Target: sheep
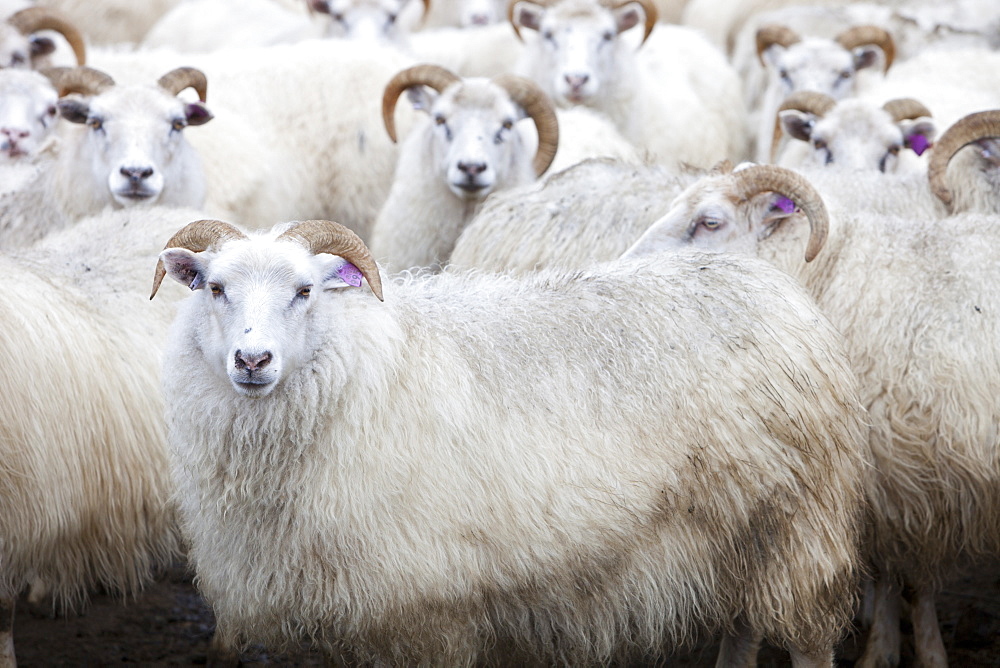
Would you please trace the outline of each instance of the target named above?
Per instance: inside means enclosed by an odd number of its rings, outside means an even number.
[[[57,105],[58,96],[50,80],[41,74],[31,70],[1,69],[0,74],[0,164],[7,164],[22,159],[29,159],[37,155],[52,137],[52,133],[59,119]]]
[[[44,584],[57,609],[79,608],[96,586],[129,597],[181,554],[181,539],[172,494],[158,366],[166,329],[173,317],[179,288],[161,304],[149,305],[135,281],[140,275],[145,282],[164,235],[199,213],[189,209],[148,208],[108,211],[47,237],[34,247],[0,255],[4,289],[0,290],[0,342],[8,356],[0,371],[4,387],[0,410],[0,567],[0,666],[15,666],[11,616],[16,597],[27,585]]]
[[[778,108],[773,146],[777,145],[778,125],[794,140],[786,145],[776,162],[781,166],[799,168],[832,166],[836,169],[889,172],[919,169],[920,163],[917,159],[934,143],[936,131],[930,111],[920,102],[911,98],[892,100],[878,106],[865,99],[846,99],[838,102],[823,93],[802,91],[791,96]]]
[[[801,262],[803,226],[784,197],[803,207],[816,196],[804,177],[769,165],[702,180],[678,198],[673,208],[624,255],[630,259],[678,248],[735,251],[761,256],[798,279],[847,340],[848,351],[872,425],[871,442],[877,468],[868,492],[873,526],[869,556],[877,571],[874,625],[860,666],[897,665],[899,656],[899,585],[912,587],[911,609],[918,665],[945,665],[946,659],[934,608],[934,595],[962,565],[1000,551],[1000,441],[995,426],[1000,420],[1000,412],[994,399],[1000,389],[1000,357],[994,353],[1000,336],[1000,266],[995,261],[995,249],[1000,243],[996,214],[964,213],[943,220],[875,215],[862,211],[832,211],[826,246],[811,264]]]
[[[656,23],[656,10],[649,0],[624,0],[605,5],[595,0],[559,0],[545,5],[521,0],[510,5],[509,18],[516,30],[530,29],[517,71],[535,81],[561,107],[583,103],[607,115],[630,141],[647,149],[657,160],[674,167],[684,164],[707,168],[722,159],[741,159],[747,152],[745,112],[739,79],[720,53],[695,31],[682,27]],[[637,52],[630,31],[644,18],[642,50]]]
[[[129,44],[138,44],[158,19],[184,0],[145,0],[138,2],[131,0],[38,0],[41,5],[58,11],[68,17],[92,43],[102,45]]]
[[[1000,110],[991,110],[970,114],[953,124],[941,137],[931,157],[927,174],[931,192],[952,212],[963,212],[1000,213]],[[976,150],[962,150],[969,145]]]
[[[887,72],[894,59],[895,46],[890,34],[880,27],[872,25],[853,26],[831,39],[801,36],[786,25],[767,24],[758,29],[756,36],[757,56],[762,67],[752,69],[744,74],[746,102],[756,138],[755,160],[768,163],[773,157],[770,141],[772,121],[782,100],[799,91],[813,91],[825,94],[836,100],[848,99],[864,86],[864,74],[877,68]]]
[[[49,37],[36,33],[48,30],[55,31],[64,37],[74,54],[78,65],[83,65],[86,60],[86,49],[82,34],[71,22],[58,12],[38,7],[27,7],[0,21],[0,68],[38,69],[52,64],[49,57],[57,48],[57,44]]]
[[[559,140],[559,128],[551,101],[530,81],[509,75],[487,80],[476,78],[464,80],[447,70],[433,65],[416,65],[397,74],[386,87],[383,98],[383,118],[389,137],[396,141],[394,117],[396,103],[400,95],[407,91],[416,109],[426,112],[427,117],[414,127],[401,150],[393,186],[373,228],[372,247],[377,257],[397,269],[433,265],[446,259],[457,238],[485,197],[494,191],[531,181],[546,171],[554,158]],[[537,149],[532,159],[516,123],[522,117],[530,117],[538,129]]]
[[[228,223],[205,219],[189,224],[165,244],[152,293],[166,274],[194,290],[171,327],[162,377],[181,522],[200,589],[215,610],[221,639],[277,644],[306,634],[362,663],[464,666],[480,662],[598,664],[617,658],[658,655],[702,626],[769,640],[792,651],[794,665],[830,665],[833,644],[850,614],[865,455],[863,420],[835,333],[785,275],[756,260],[704,255],[607,265],[590,272],[541,274],[528,279],[447,272],[382,282],[374,258],[356,236],[330,221],[310,221],[248,235]]]
[[[30,183],[0,199],[0,210],[4,211],[2,238],[7,247],[30,244],[54,226],[59,227],[109,206],[117,208],[158,203],[169,206],[201,206],[205,198],[205,178],[198,155],[184,140],[184,127],[202,125],[214,117],[204,103],[208,83],[203,73],[193,68],[177,68],[160,77],[156,86],[116,86],[112,77],[90,67],[53,72],[59,94],[80,93],[87,98],[63,98],[57,103],[62,118],[81,127],[68,128],[62,135],[59,153]],[[176,95],[188,87],[196,88],[201,102],[183,102]]]

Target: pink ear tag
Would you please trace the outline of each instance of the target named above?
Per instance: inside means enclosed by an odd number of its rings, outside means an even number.
[[[338,276],[347,284],[356,287],[362,286],[362,273],[352,264],[348,262],[343,265],[337,272]]]
[[[930,143],[926,136],[919,134],[915,134],[907,137],[907,144],[919,157],[929,147]]]
[[[774,206],[778,208],[788,215],[794,212],[796,208],[795,203],[790,199],[781,195],[774,203]]]

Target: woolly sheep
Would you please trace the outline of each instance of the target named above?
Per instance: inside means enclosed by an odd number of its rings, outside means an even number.
[[[57,105],[58,96],[49,79],[37,72],[29,70],[1,69],[0,74],[0,164],[9,163],[36,156],[51,137],[59,119]]]
[[[196,221],[167,242],[153,290],[165,272],[197,291],[183,305],[169,336],[164,375],[168,427],[184,530],[201,589],[215,610],[221,638],[273,644],[308,634],[362,663],[471,665],[479,661],[592,663],[656,654],[703,626],[733,632],[739,627],[792,650],[795,665],[830,665],[833,644],[851,611],[861,487],[865,466],[863,418],[834,332],[787,277],[756,260],[699,254],[526,279],[454,273],[380,281],[378,266],[356,236],[327,221],[311,221],[249,236],[220,221]]]
[[[402,148],[393,185],[372,233],[372,250],[379,259],[397,269],[431,266],[446,259],[461,231],[485,197],[493,192],[530,181],[547,170],[553,159],[559,142],[559,127],[552,104],[533,82],[509,75],[487,80],[477,78],[463,79],[436,65],[419,65],[402,71],[387,84],[383,100],[384,121],[390,137],[395,140],[394,110],[400,94],[407,92],[416,109],[426,112],[427,117],[415,125]],[[529,116],[538,128],[538,147],[532,158],[516,122]]]
[[[811,264],[801,262],[804,227],[779,200],[783,195],[806,210],[817,195],[802,177],[774,167],[757,167],[695,183],[626,255],[632,257],[674,249],[727,250],[759,255],[799,279],[836,327],[847,336],[848,356],[860,381],[862,399],[871,421],[876,470],[868,493],[873,526],[869,554],[877,573],[874,627],[859,665],[897,665],[899,657],[899,586],[904,584],[914,590],[911,606],[918,665],[947,664],[934,607],[934,595],[962,565],[1000,551],[1000,443],[996,428],[1000,414],[994,398],[1000,390],[1000,358],[995,351],[1000,335],[1000,270],[994,252],[1000,242],[996,214],[964,213],[942,220],[873,215],[866,212],[832,211],[826,246]],[[760,188],[745,187],[750,172],[769,170]]]
[[[43,31],[52,31],[64,38],[75,56],[77,65],[85,64],[86,50],[82,34],[66,17],[55,11],[38,7],[27,7],[7,17],[0,14],[0,52],[0,68],[38,69],[52,64],[50,56],[57,50],[58,44]]]

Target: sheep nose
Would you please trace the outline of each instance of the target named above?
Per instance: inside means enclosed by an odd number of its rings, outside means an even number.
[[[486,170],[487,166],[485,163],[481,162],[476,163],[462,162],[460,161],[457,166],[460,171],[466,174],[470,177],[474,177],[482,173]]]
[[[490,22],[490,18],[487,14],[483,13],[474,13],[470,18],[470,25],[480,25],[478,26],[488,25]]]
[[[574,89],[578,89],[584,85],[589,81],[589,74],[568,74],[564,76],[565,81]]]
[[[124,176],[128,178],[130,182],[135,183],[150,177],[154,172],[153,167],[124,167],[120,168],[120,173]]]
[[[251,372],[266,367],[272,359],[272,355],[269,351],[258,354],[244,354],[242,350],[236,350],[234,362],[237,369]]]

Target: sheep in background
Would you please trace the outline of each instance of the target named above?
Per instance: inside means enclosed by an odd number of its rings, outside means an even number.
[[[918,665],[947,665],[935,611],[934,596],[963,565],[1000,552],[1000,408],[994,398],[1000,393],[1000,268],[995,255],[1000,243],[996,214],[964,213],[943,219],[900,217],[850,210],[832,212],[826,246],[810,265],[801,261],[806,230],[783,197],[800,206],[815,192],[802,176],[768,165],[707,178],[691,187],[626,255],[634,257],[676,249],[735,251],[761,256],[799,279],[824,313],[847,338],[848,356],[860,381],[862,401],[868,410],[876,469],[868,494],[873,525],[869,556],[878,573],[873,624],[860,666],[898,664],[900,585],[912,588],[911,612]]]
[[[863,416],[834,332],[788,277],[755,259],[702,254],[605,266],[592,271],[514,278],[449,272],[382,283],[375,260],[356,236],[329,221],[309,221],[250,236],[219,220],[190,223],[165,245],[153,292],[165,273],[194,290],[171,330],[163,378],[178,500],[200,587],[216,612],[221,638],[272,644],[313,636],[361,663],[471,665],[481,662],[596,664],[662,654],[703,626],[728,633],[724,660],[738,661],[739,641],[762,636],[792,652],[793,666],[830,665],[833,645],[851,614],[865,456]]]
[[[63,128],[58,153],[31,181],[0,199],[3,244],[8,247],[32,243],[53,227],[60,227],[109,206],[118,208],[142,205],[199,206],[205,201],[205,178],[197,152],[184,140],[183,128],[208,122],[213,116],[204,105],[207,83],[203,73],[192,68],[177,68],[162,76],[155,86],[117,86],[110,76],[90,68],[80,68],[52,73],[60,96],[78,92],[83,98],[63,98],[57,103],[62,118],[80,127]],[[187,87],[196,88],[201,102],[184,102],[176,96]]]
[[[67,16],[92,43],[103,45],[124,44],[138,44],[156,21],[169,10],[183,1],[181,0],[143,0],[139,2],[132,0],[38,0],[39,5],[56,10]]]
[[[86,62],[86,49],[83,36],[75,25],[58,12],[38,7],[28,7],[13,14],[0,22],[0,68],[22,68],[37,69],[51,65],[50,56],[57,50],[57,44],[49,37],[38,33],[49,30],[59,33],[66,41],[72,50],[78,66]]]
[[[940,137],[928,166],[928,177],[931,191],[952,212],[963,212],[1000,213],[1000,109],[969,114],[955,123]]]
[[[518,71],[538,83],[558,106],[586,105],[607,115],[627,139],[649,151],[655,160],[674,167],[686,164],[707,169],[721,159],[740,159],[748,153],[745,108],[742,101],[741,84],[724,57],[697,32],[683,27],[656,23],[656,10],[649,0],[619,0],[605,5],[597,0],[563,0],[542,4],[521,0],[510,4],[510,22],[520,33],[529,29]],[[630,30],[644,21],[641,40],[638,32]]]
[[[559,127],[553,107],[541,90],[530,81],[509,75],[487,80],[476,78],[464,80],[445,69],[432,65],[418,65],[401,72],[388,83],[383,98],[383,117],[389,137],[396,139],[394,116],[396,102],[402,93],[407,92],[415,108],[426,113],[426,117],[416,124],[401,149],[394,183],[372,233],[372,246],[374,254],[396,270],[432,266],[447,259],[459,235],[487,194],[531,181],[549,169],[559,142]],[[538,130],[537,149],[532,157],[516,123],[525,116],[531,118]]]

